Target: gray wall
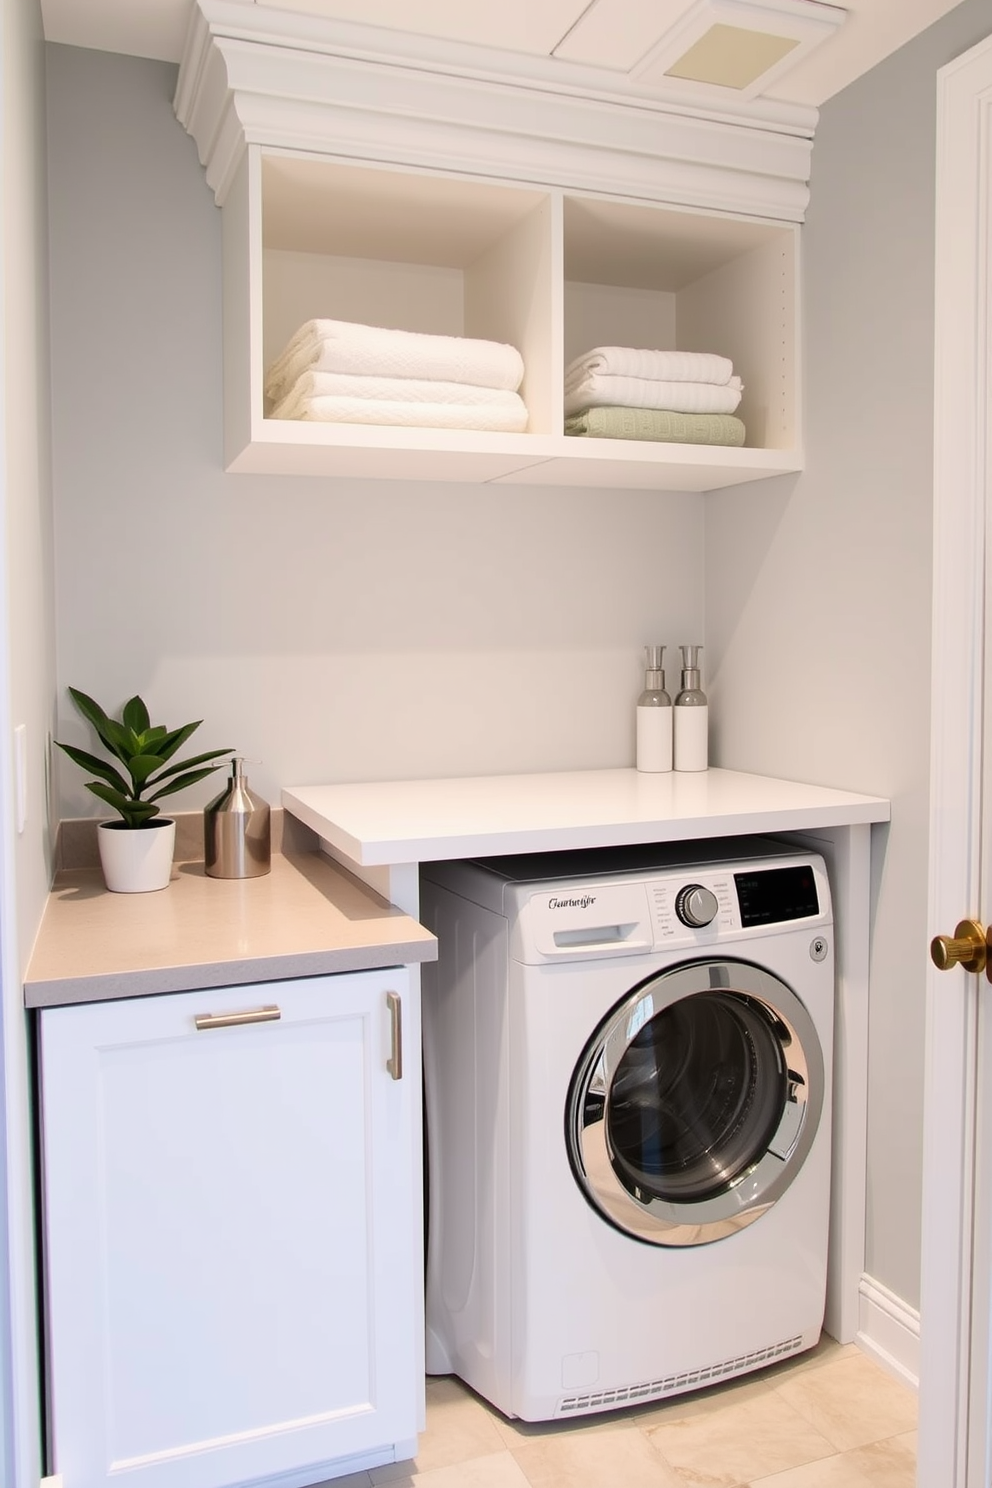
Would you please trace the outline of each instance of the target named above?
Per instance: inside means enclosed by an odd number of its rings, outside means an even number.
[[[644,644],[702,634],[703,503],[693,496],[229,476],[221,470],[220,217],[189,139],[171,113],[174,67],[53,45],[49,50],[52,294],[61,739],[86,737],[63,693],[71,682],[113,707],[139,690],[162,723],[203,717],[202,748],[230,745],[263,762],[250,770],[254,786],[273,801],[283,784],[632,764],[633,722]],[[59,798],[64,816],[96,810],[77,770],[59,758]]]
[[[285,783],[629,764],[641,645],[700,632],[704,620],[718,764],[874,792],[893,798],[892,831],[880,834],[872,1017],[868,1271],[914,1306],[918,1291],[929,703],[934,69],[989,31],[988,0],[970,0],[825,107],[816,140],[805,261],[808,461],[805,474],[709,497],[403,485],[224,475],[221,469],[220,221],[190,142],[171,116],[172,67],[61,47],[49,47],[52,289],[60,737],[85,736],[63,698],[70,681],[112,705],[139,689],[164,723],[203,716],[202,747],[229,743],[260,760],[252,779],[271,801]],[[59,814],[90,812],[77,771],[58,770]]]
[[[931,553],[932,549],[933,274],[936,69],[992,31],[988,0],[969,0],[824,106],[816,133],[807,226],[804,232],[807,463],[803,476],[765,483],[744,501],[735,495],[710,497],[707,512],[707,631],[721,764],[876,793],[893,799],[891,828],[878,834],[870,1038],[870,1085],[867,1270],[913,1307],[919,1299],[921,1144],[927,897]]]

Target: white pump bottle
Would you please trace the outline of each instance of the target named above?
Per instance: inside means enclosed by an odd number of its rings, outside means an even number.
[[[681,688],[675,700],[673,711],[674,719],[674,770],[688,772],[708,769],[708,701],[700,686],[701,675],[698,663],[698,653],[703,647],[683,644],[680,648],[682,656]]]
[[[673,710],[670,696],[665,690],[665,677],[663,668],[664,646],[645,646],[647,664],[644,688],[638,699],[636,711],[636,767],[638,771],[656,773],[671,771],[673,760]]]

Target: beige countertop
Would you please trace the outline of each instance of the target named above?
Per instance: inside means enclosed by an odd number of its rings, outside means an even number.
[[[177,863],[167,889],[143,894],[108,893],[98,868],[60,872],[51,893],[25,979],[25,1005],[34,1008],[376,968],[437,959],[437,941],[425,928],[346,873],[319,852],[273,856],[271,873],[256,879],[230,880],[207,878],[202,861]]]

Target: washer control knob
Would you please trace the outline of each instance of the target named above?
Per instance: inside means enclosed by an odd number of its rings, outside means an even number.
[[[712,891],[698,884],[685,885],[678,893],[675,902],[676,914],[682,923],[691,928],[701,928],[707,926],[715,919],[718,912],[718,901]]]

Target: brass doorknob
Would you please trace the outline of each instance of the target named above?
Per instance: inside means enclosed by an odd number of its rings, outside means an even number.
[[[988,957],[988,949],[985,928],[976,920],[966,919],[959,922],[952,937],[938,935],[931,941],[930,952],[932,961],[939,970],[945,971],[958,964],[969,972],[980,973],[985,970]]]

